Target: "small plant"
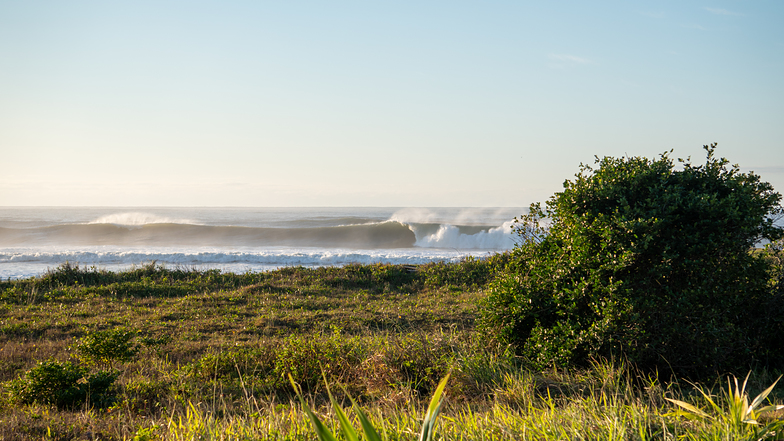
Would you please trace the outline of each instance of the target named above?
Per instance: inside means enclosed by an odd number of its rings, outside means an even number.
[[[155,439],[155,432],[157,428],[155,425],[151,427],[146,427],[138,429],[133,436],[132,441],[150,441]]]
[[[313,390],[317,387],[323,371],[332,377],[345,377],[353,367],[358,366],[364,357],[364,350],[356,338],[347,338],[341,335],[339,330],[335,329],[332,334],[322,335],[317,338],[292,335],[287,338],[277,354],[274,370],[285,384],[286,374],[290,375],[307,390]]]
[[[453,342],[443,338],[432,338],[425,334],[409,334],[390,340],[390,343],[382,350],[384,362],[398,372],[400,382],[422,395],[429,395],[437,386],[438,382],[450,369],[454,362],[454,353]]]
[[[130,361],[138,353],[138,347],[132,341],[136,333],[123,327],[111,329],[112,330],[90,332],[80,340],[77,346],[77,350],[85,362],[107,368],[112,368],[115,361]]]
[[[448,374],[439,384],[431,400],[422,423],[422,427],[420,432],[419,441],[433,441],[436,419],[444,402],[443,392],[450,375]],[[310,419],[320,441],[337,441],[336,437],[311,410],[303,398],[301,390],[289,374],[289,379],[297,394],[303,408]],[[325,376],[323,376],[331,403],[338,417],[342,433],[347,441],[359,441],[358,432],[351,424],[345,412],[333,397],[330,390]],[[351,401],[361,425],[363,434],[368,441],[381,441],[381,436],[362,410],[350,395],[346,394]]]
[[[781,378],[780,377],[769,387],[756,397],[749,404],[749,396],[746,391],[746,387],[750,373],[749,371],[742,385],[738,387],[738,379],[734,376],[734,389],[729,378],[725,397],[726,409],[722,408],[713,397],[701,388],[697,389],[709,404],[714,416],[689,403],[671,398],[666,399],[682,408],[671,413],[674,415],[681,416],[691,419],[703,419],[716,420],[733,429],[739,431],[750,428],[754,433],[756,440],[761,435],[768,437],[776,434],[781,435],[780,429],[784,427],[784,422],[777,420],[762,426],[762,433],[755,428],[761,425],[759,417],[768,413],[784,409],[784,405],[770,405],[757,409],[767,397]]]
[[[112,402],[114,395],[112,389],[118,374],[114,372],[101,371],[89,376],[87,369],[69,362],[61,363],[55,360],[50,360],[41,363],[27,372],[24,377],[11,382],[10,389],[12,398],[23,404],[37,403],[54,405],[59,408],[72,408],[88,402],[99,407],[104,407]]]
[[[486,258],[477,258],[470,255],[457,263],[436,262],[420,266],[418,272],[424,279],[425,286],[434,287],[450,286],[456,288],[478,288],[484,286],[495,277],[496,272],[505,268],[509,261],[510,253],[492,255]]]
[[[98,270],[95,266],[86,268],[69,262],[66,262],[53,269],[49,269],[41,278],[40,281],[41,285],[53,287],[59,286],[88,285],[100,284],[106,275],[106,272]]]

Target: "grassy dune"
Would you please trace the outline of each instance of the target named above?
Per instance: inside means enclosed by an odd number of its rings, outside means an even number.
[[[761,427],[732,420],[725,377],[717,377],[716,382],[699,386],[676,379],[661,380],[656,374],[638,372],[619,363],[597,361],[591,368],[579,371],[533,372],[508,349],[476,331],[477,310],[484,288],[508,257],[500,254],[489,259],[411,267],[379,265],[311,269],[289,268],[264,273],[236,274],[160,267],[152,264],[119,274],[67,265],[38,278],[0,283],[0,439],[117,439],[314,439],[315,435],[287,379],[289,373],[301,387],[318,414],[330,424],[337,424],[321,379],[323,370],[340,402],[349,403],[345,392],[356,398],[387,439],[417,439],[421,415],[440,379],[452,372],[436,436],[446,439],[758,439],[765,425],[781,417],[778,411],[760,416]],[[747,387],[753,397],[775,381],[777,373],[754,371]],[[707,411],[710,417],[686,418],[668,398],[689,402]],[[92,387],[86,400],[67,400]],[[114,379],[110,386],[99,390],[100,378]],[[71,395],[56,392],[71,384]],[[699,390],[714,398],[715,409]],[[770,399],[782,401],[775,388]]]

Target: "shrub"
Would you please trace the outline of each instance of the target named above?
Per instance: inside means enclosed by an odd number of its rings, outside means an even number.
[[[73,408],[88,402],[92,405],[99,407],[105,407],[111,404],[114,399],[113,385],[118,376],[117,372],[109,372],[101,371],[89,376],[87,369],[69,362],[60,363],[54,360],[50,360],[41,363],[27,372],[24,377],[11,382],[10,389],[12,398],[23,404],[30,404],[35,403],[55,405],[59,408]]]
[[[274,371],[280,383],[286,384],[288,375],[309,392],[317,389],[324,375],[335,381],[347,381],[351,372],[357,368],[365,357],[366,351],[357,337],[347,337],[341,334],[339,330],[335,329],[331,335],[309,336],[290,335],[284,342],[277,354]]]
[[[103,283],[108,275],[107,271],[102,271],[93,266],[88,268],[81,267],[77,264],[73,264],[66,262],[53,269],[49,269],[38,281],[40,285],[52,287],[78,285],[76,284],[87,285],[94,285]]]
[[[138,347],[132,341],[136,333],[123,327],[119,327],[111,330],[90,332],[80,340],[77,346],[77,350],[84,361],[104,367],[111,368],[115,361],[130,361],[138,352]]]
[[[0,299],[3,303],[18,304],[22,304],[26,303],[31,296],[29,293],[18,286],[12,286],[5,289],[0,293]]]
[[[470,255],[457,263],[436,262],[423,265],[419,268],[419,272],[424,276],[425,285],[430,287],[453,286],[457,287],[474,288],[485,286],[495,276],[496,272],[503,269],[507,262],[509,257],[507,253],[494,254],[485,258],[476,258]]]
[[[682,160],[682,170],[677,170],[666,152],[654,161],[643,157],[597,159],[597,169],[582,164],[579,173],[542,206],[536,203],[514,226],[520,238],[506,273],[491,284],[483,316],[483,327],[516,347],[538,367],[584,365],[596,357],[623,357],[643,368],[663,367],[665,371],[691,376],[730,370],[744,370],[753,364],[784,366],[784,352],[780,338],[784,327],[778,316],[784,311],[782,298],[768,288],[769,260],[749,250],[762,239],[775,240],[783,236],[782,229],[773,223],[772,216],[781,212],[779,193],[753,173],[742,173],[725,159],[714,158],[715,145],[705,146],[708,158],[703,166]]]
[[[391,340],[382,351],[384,364],[395,371],[398,382],[414,391],[422,396],[431,393],[437,386],[439,380],[451,370],[455,356],[453,343],[445,338],[430,338],[424,334],[408,334]]]

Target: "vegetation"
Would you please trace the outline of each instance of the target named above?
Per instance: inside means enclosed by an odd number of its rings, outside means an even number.
[[[655,376],[619,362],[596,361],[582,369],[537,371],[507,348],[476,333],[477,304],[495,273],[510,263],[510,255],[495,255],[486,259],[415,267],[380,265],[309,269],[292,267],[266,273],[232,274],[149,265],[119,274],[67,265],[38,278],[0,283],[0,440],[68,440],[315,439],[312,423],[289,380],[290,374],[310,410],[337,437],[343,426],[325,387],[324,372],[336,403],[358,402],[347,418],[353,427],[360,427],[359,408],[382,439],[417,440],[429,399],[438,393],[439,381],[449,375],[435,437],[442,439],[710,439],[744,439],[754,433],[748,424],[726,428],[718,409],[708,412],[713,418],[688,418],[676,412],[682,407],[666,399],[678,400],[701,409],[730,408],[720,380],[694,385],[676,380],[661,381]],[[759,369],[744,389],[758,393],[774,383],[778,373]],[[759,415],[760,428],[772,427],[782,417],[780,410]],[[773,248],[764,255],[771,259],[783,257]],[[776,389],[766,398],[781,403]]]
[[[513,252],[450,264],[408,265],[351,265],[339,268],[288,268],[262,273],[235,274],[150,264],[118,273],[66,264],[38,278],[0,282],[0,440],[305,440],[449,440],[454,439],[513,440],[765,440],[784,439],[784,407],[776,387],[784,367],[784,231],[773,223],[781,196],[757,177],[714,157],[714,146],[709,146],[706,164],[697,166],[686,160],[678,171],[666,153],[656,160],[641,158],[599,159],[596,170],[587,166],[543,207],[535,204],[516,226],[521,241]],[[761,238],[773,241],[763,250],[751,249]],[[740,387],[736,375],[747,375]]]
[[[753,367],[784,368],[784,298],[780,274],[769,254],[750,252],[760,240],[776,241],[784,235],[784,230],[773,221],[781,212],[781,195],[753,173],[741,173],[738,167],[714,156],[715,145],[705,146],[708,160],[700,166],[685,160],[677,171],[667,153],[655,160],[638,157],[597,159],[596,169],[583,164],[574,180],[565,182],[563,191],[555,194],[543,207],[537,203],[515,226],[521,239],[504,274],[492,283],[485,308],[484,327],[512,345],[537,368],[587,366],[593,359],[623,359],[642,369],[702,379],[724,372],[743,372]]]
[[[784,420],[778,420],[766,425],[761,430],[756,427],[760,425],[759,419],[768,413],[783,409],[784,405],[772,405],[758,408],[770,393],[781,378],[780,377],[769,387],[750,402],[746,389],[748,374],[742,385],[738,386],[737,378],[733,378],[735,385],[734,390],[728,378],[728,388],[725,396],[726,410],[717,404],[708,393],[700,389],[700,393],[710,406],[715,415],[711,415],[689,403],[669,398],[667,399],[686,410],[678,410],[673,413],[694,418],[719,419],[725,426],[732,427],[736,431],[745,429],[757,439],[763,438],[770,435],[775,435],[774,431],[779,431],[784,425]]]
[[[420,441],[430,441],[434,440],[436,419],[444,403],[443,392],[450,375],[447,375],[439,384],[428,407],[423,420],[419,438]],[[320,441],[336,441],[336,437],[313,412],[305,401],[297,384],[290,378],[292,385],[296,390],[303,409],[311,421]],[[357,431],[352,425],[345,412],[330,392],[326,378],[324,377],[325,383],[331,404],[339,421],[342,434],[347,440],[358,441],[359,437]],[[368,441],[381,441],[381,436],[364,412],[353,399],[349,396],[361,425],[361,432]]]
[[[118,374],[114,372],[98,372],[89,376],[85,369],[70,362],[61,363],[52,359],[42,362],[25,373],[24,377],[13,381],[9,385],[10,399],[14,402],[25,404],[51,404],[59,408],[72,408],[84,405],[103,408],[114,401],[112,386]]]

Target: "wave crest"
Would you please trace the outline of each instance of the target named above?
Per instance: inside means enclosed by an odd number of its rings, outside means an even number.
[[[512,222],[507,222],[500,226],[472,233],[463,233],[460,228],[452,225],[439,225],[438,229],[435,233],[418,236],[415,245],[419,247],[430,248],[476,249],[507,250],[513,248],[514,244],[513,238],[511,234],[511,228]]]
[[[142,226],[152,224],[176,224],[197,225],[198,223],[188,219],[179,219],[160,216],[151,213],[135,212],[125,212],[101,216],[97,219],[90,222],[87,224],[110,224],[122,226]]]

